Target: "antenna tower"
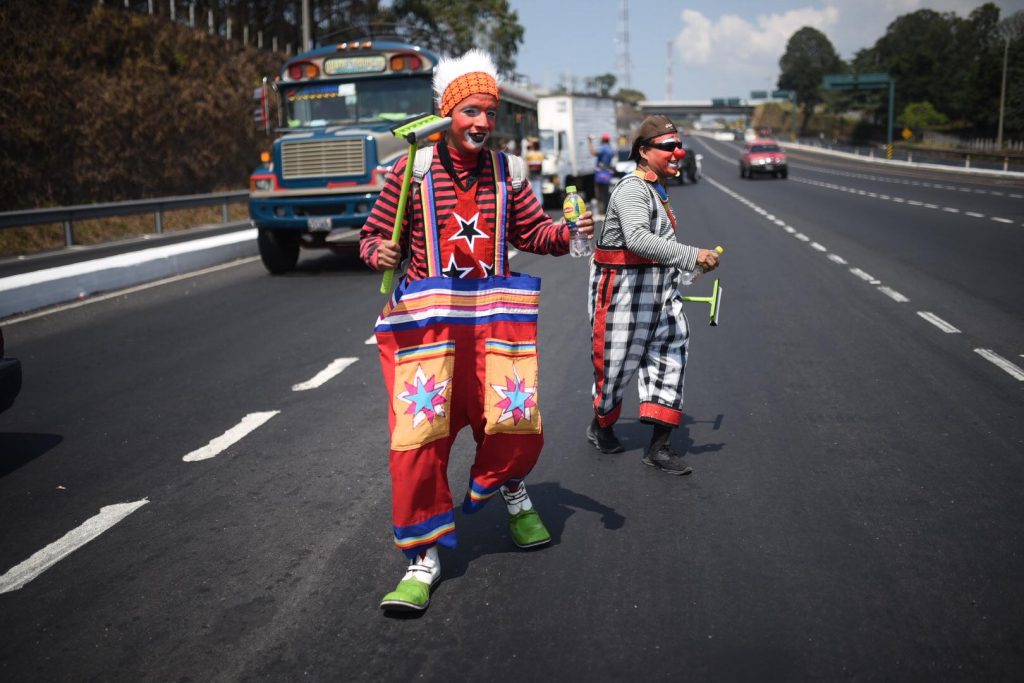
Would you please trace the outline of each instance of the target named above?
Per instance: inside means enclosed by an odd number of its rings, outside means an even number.
[[[631,70],[629,36],[628,7],[628,0],[621,0],[620,4],[618,41],[618,55],[617,64],[619,85],[620,89],[631,89]]]
[[[666,100],[672,100],[672,65],[673,61],[672,56],[672,51],[673,43],[671,40],[667,42],[667,59],[666,80],[665,84]]]

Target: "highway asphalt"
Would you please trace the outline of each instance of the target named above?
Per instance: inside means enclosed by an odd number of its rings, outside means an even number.
[[[671,477],[640,464],[649,429],[636,420],[637,392],[630,388],[618,430],[628,450],[620,455],[599,455],[582,436],[591,414],[585,261],[518,253],[512,267],[542,276],[540,401],[546,448],[527,485],[555,540],[548,548],[524,553],[511,544],[499,500],[472,517],[457,513],[460,547],[442,553],[443,578],[425,615],[410,619],[386,618],[376,606],[402,575],[403,557],[391,546],[385,403],[371,327],[382,304],[378,277],[352,257],[306,255],[293,275],[271,278],[256,259],[3,325],[9,353],[24,363],[23,394],[0,420],[0,676],[9,681],[465,680],[471,677],[577,681],[674,680],[1010,680],[1024,666],[1024,377],[1013,374],[1024,362],[1024,183],[872,167],[793,152],[789,180],[738,178],[738,144],[700,139],[705,179],[670,191],[684,242],[726,248],[718,275],[725,290],[719,327],[708,327],[706,306],[687,305],[693,331],[686,385],[686,419],[672,440],[695,469],[689,477]],[[448,478],[460,501],[472,456],[472,438],[465,432],[456,443]],[[705,295],[710,275],[690,288]]]

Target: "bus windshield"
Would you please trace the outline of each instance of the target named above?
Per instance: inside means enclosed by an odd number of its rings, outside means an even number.
[[[420,113],[433,112],[433,93],[430,75],[419,77],[366,79],[337,83],[299,84],[284,91],[283,95],[286,111],[287,124],[288,128],[317,127],[332,124],[347,124],[377,121],[400,121]]]

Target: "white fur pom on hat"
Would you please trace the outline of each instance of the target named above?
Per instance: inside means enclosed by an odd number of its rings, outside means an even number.
[[[490,55],[474,47],[459,58],[442,58],[437,64],[433,79],[433,86],[439,111],[442,116],[447,116],[456,104],[472,94],[490,94],[499,99],[497,69]]]

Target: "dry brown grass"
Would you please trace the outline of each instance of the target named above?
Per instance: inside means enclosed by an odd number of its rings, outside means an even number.
[[[75,245],[86,246],[156,234],[155,214],[150,213],[79,221],[74,224],[73,229]],[[50,224],[0,230],[0,257],[26,256],[64,248],[65,244],[63,224]],[[222,223],[222,206],[188,208],[165,212],[163,216],[163,233],[178,232]],[[228,221],[246,220],[248,216],[246,202],[236,202],[228,205]]]

